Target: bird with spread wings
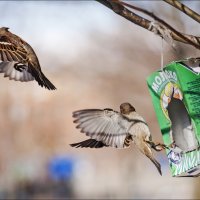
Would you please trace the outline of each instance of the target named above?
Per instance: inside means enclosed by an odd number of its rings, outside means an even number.
[[[10,80],[12,80],[24,82],[31,81],[35,79],[41,87],[44,87],[50,90],[55,90],[56,88],[46,77],[43,73],[40,66],[39,61],[34,51],[30,45],[18,36],[10,32],[7,27],[3,27],[1,28],[0,29],[0,73],[4,73],[4,77],[9,77]]]
[[[161,167],[159,163],[153,156],[152,148],[157,151],[162,151],[165,147],[165,145],[160,143],[156,145],[152,140],[151,134],[147,124],[143,118],[137,113],[135,109],[131,104],[127,103],[120,104],[120,112],[118,112],[108,108],[104,109],[88,109],[80,110],[73,112],[74,122],[78,124],[76,128],[80,129],[82,133],[84,133],[91,138],[90,139],[80,142],[69,145],[76,148],[81,147],[100,148],[104,147],[127,148],[133,143],[138,147],[140,151],[150,159],[154,164],[162,176]]]

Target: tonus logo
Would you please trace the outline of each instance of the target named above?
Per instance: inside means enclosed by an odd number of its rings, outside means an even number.
[[[152,84],[152,89],[157,93],[159,92],[166,83],[167,82],[171,82],[169,81],[176,82],[177,82],[177,77],[175,72],[167,70],[160,72],[159,73],[157,76],[156,75]]]

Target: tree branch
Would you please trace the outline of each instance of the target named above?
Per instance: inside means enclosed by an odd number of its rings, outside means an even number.
[[[180,2],[176,0],[162,0],[176,8],[190,17],[196,21],[200,23],[200,15],[185,5]]]
[[[170,32],[170,34],[173,40],[191,45],[197,48],[198,49],[200,49],[200,37],[198,37],[191,35],[184,34],[177,31],[172,27],[164,21],[148,11],[134,6],[121,1],[115,0],[95,0],[112,10],[117,14],[138,25],[150,31],[155,32],[155,30],[156,29],[152,28],[152,21],[150,21],[147,19],[136,14],[130,10],[125,7],[126,6],[136,10],[142,12],[151,17],[160,23],[161,29],[165,29],[167,28]],[[162,33],[158,31],[158,34],[162,37],[163,37]]]
[[[137,7],[126,3],[124,2],[118,1],[118,3],[119,3],[126,6],[136,10],[145,14],[149,16],[161,24],[169,30],[170,30],[172,39],[179,41],[179,43],[181,39],[182,40],[181,42],[192,45],[197,48],[200,49],[200,41],[198,37],[181,33],[179,32],[170,25],[160,18],[156,16],[152,13],[142,8]],[[179,37],[180,40],[175,39],[177,37]],[[197,44],[196,42],[197,40]]]
[[[95,0],[98,2],[104,5],[112,10],[117,14],[136,24],[143,27],[143,28],[148,29],[150,25],[151,21],[147,20],[148,19],[143,18],[136,14],[132,12],[126,8],[122,5],[118,4],[116,0],[115,1],[109,0]]]
[[[107,0],[95,0],[98,2],[111,9],[112,9],[112,4]]]

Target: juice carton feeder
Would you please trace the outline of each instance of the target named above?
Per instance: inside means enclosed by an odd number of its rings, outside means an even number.
[[[169,149],[166,149],[167,156],[169,161],[170,169],[172,176],[200,176],[200,151],[199,147],[200,137],[200,72],[200,67],[189,66],[187,62],[175,61],[163,67],[163,70],[159,70],[150,75],[147,79],[147,84],[151,95],[154,108],[162,134],[163,140],[165,145],[169,145]]]

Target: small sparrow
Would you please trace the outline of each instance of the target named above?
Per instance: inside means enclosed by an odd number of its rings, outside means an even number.
[[[1,27],[3,28],[0,28],[0,73],[4,73],[4,77],[9,77],[10,80],[12,80],[24,82],[31,81],[35,79],[41,87],[44,87],[50,90],[55,90],[56,88],[45,76],[41,70],[39,62],[37,57],[34,51],[31,46],[18,36],[14,34],[9,31],[9,28],[5,27]]]
[[[161,144],[154,145],[156,144],[151,140],[151,135],[147,124],[143,118],[138,114],[133,106],[129,103],[124,103],[120,105],[120,113],[109,108],[103,109],[88,109],[80,110],[73,112],[74,122],[78,124],[75,128],[81,129],[81,132],[92,138],[78,143],[70,144],[73,147],[84,147],[97,148],[106,147],[125,148],[129,147],[132,142],[138,147],[140,151],[150,159],[155,165],[161,175],[162,175],[160,163],[154,158],[151,148],[157,151],[164,150],[165,146]]]

